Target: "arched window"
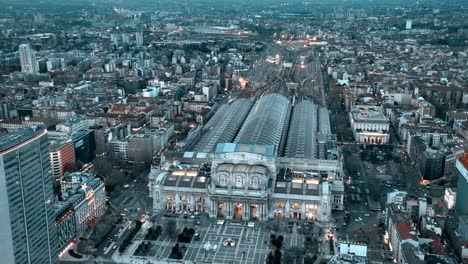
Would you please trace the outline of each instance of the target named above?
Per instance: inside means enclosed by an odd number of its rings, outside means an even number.
[[[257,177],[253,177],[252,180],[252,186],[254,187],[258,187],[259,185],[259,178]]]
[[[236,179],[236,186],[237,188],[241,188],[242,186],[242,177],[241,176],[237,176]]]
[[[225,186],[226,184],[226,176],[224,175],[220,175],[220,186]]]

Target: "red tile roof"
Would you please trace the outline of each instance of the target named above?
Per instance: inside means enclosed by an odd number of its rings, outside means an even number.
[[[410,233],[412,231],[411,227],[408,223],[404,222],[400,222],[399,224],[398,222],[398,229],[401,239],[401,240],[412,239],[416,239],[416,236]]]
[[[431,244],[433,251],[433,253],[437,255],[446,256],[447,254],[447,253],[443,245],[440,241],[433,241]]]
[[[464,156],[460,157],[459,160],[468,171],[468,154],[466,153],[465,152]]]

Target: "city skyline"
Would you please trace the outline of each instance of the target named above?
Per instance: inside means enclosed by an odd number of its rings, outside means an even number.
[[[407,0],[289,0],[230,1],[200,0],[69,0],[0,0],[0,103],[0,236],[5,244],[0,249],[5,264],[62,263],[123,263],[127,264],[170,263],[317,264],[402,263],[468,263],[468,210],[468,87],[468,7],[464,1]]]

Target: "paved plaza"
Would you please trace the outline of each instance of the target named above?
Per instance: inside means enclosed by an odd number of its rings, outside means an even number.
[[[265,259],[269,252],[270,237],[270,233],[266,228],[254,227],[248,227],[247,222],[241,223],[233,223],[226,221],[223,225],[213,222],[209,223],[204,226],[199,226],[196,230],[200,238],[199,240],[192,239],[192,242],[188,244],[179,244],[187,247],[184,256],[182,260],[186,263],[244,263],[249,264],[264,263]],[[124,260],[130,263],[162,263],[167,260],[171,252],[172,248],[176,243],[176,239],[163,234],[157,241],[151,241],[153,247],[151,255],[144,257],[139,257],[133,256],[133,252],[143,240],[136,238],[134,242],[124,254],[114,254],[114,260]],[[295,228],[288,232],[282,233],[284,237],[284,248],[296,246],[302,246],[304,242],[304,236],[298,234]],[[235,246],[226,246],[222,243],[227,240],[231,240],[235,241]],[[216,247],[216,249],[206,250],[204,246],[208,243]],[[176,233],[178,234],[184,226],[181,222]]]
[[[200,232],[201,239],[192,245],[188,250],[185,259],[196,262],[223,263],[233,263],[237,262],[246,263],[263,263],[268,253],[268,244],[269,234],[260,231],[259,229],[249,228],[245,226],[229,224],[221,225],[211,224],[207,229]],[[216,251],[205,251],[203,245],[208,242],[217,245],[218,247]],[[231,239],[236,242],[236,246],[224,246],[223,243],[226,239]]]

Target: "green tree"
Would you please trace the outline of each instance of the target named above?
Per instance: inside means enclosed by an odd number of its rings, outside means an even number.
[[[95,227],[95,239],[98,245],[99,244],[109,235],[109,233],[112,231],[113,225],[117,219],[118,218],[114,215],[108,210],[108,211],[98,219],[96,224]]]
[[[303,255],[304,257],[305,252],[304,248],[295,246],[293,247],[292,247],[285,249],[283,257],[283,263],[295,264],[302,263]]]
[[[176,231],[177,225],[176,221],[172,219],[170,219],[165,223],[164,228],[164,230],[167,235],[171,237],[174,237]]]

